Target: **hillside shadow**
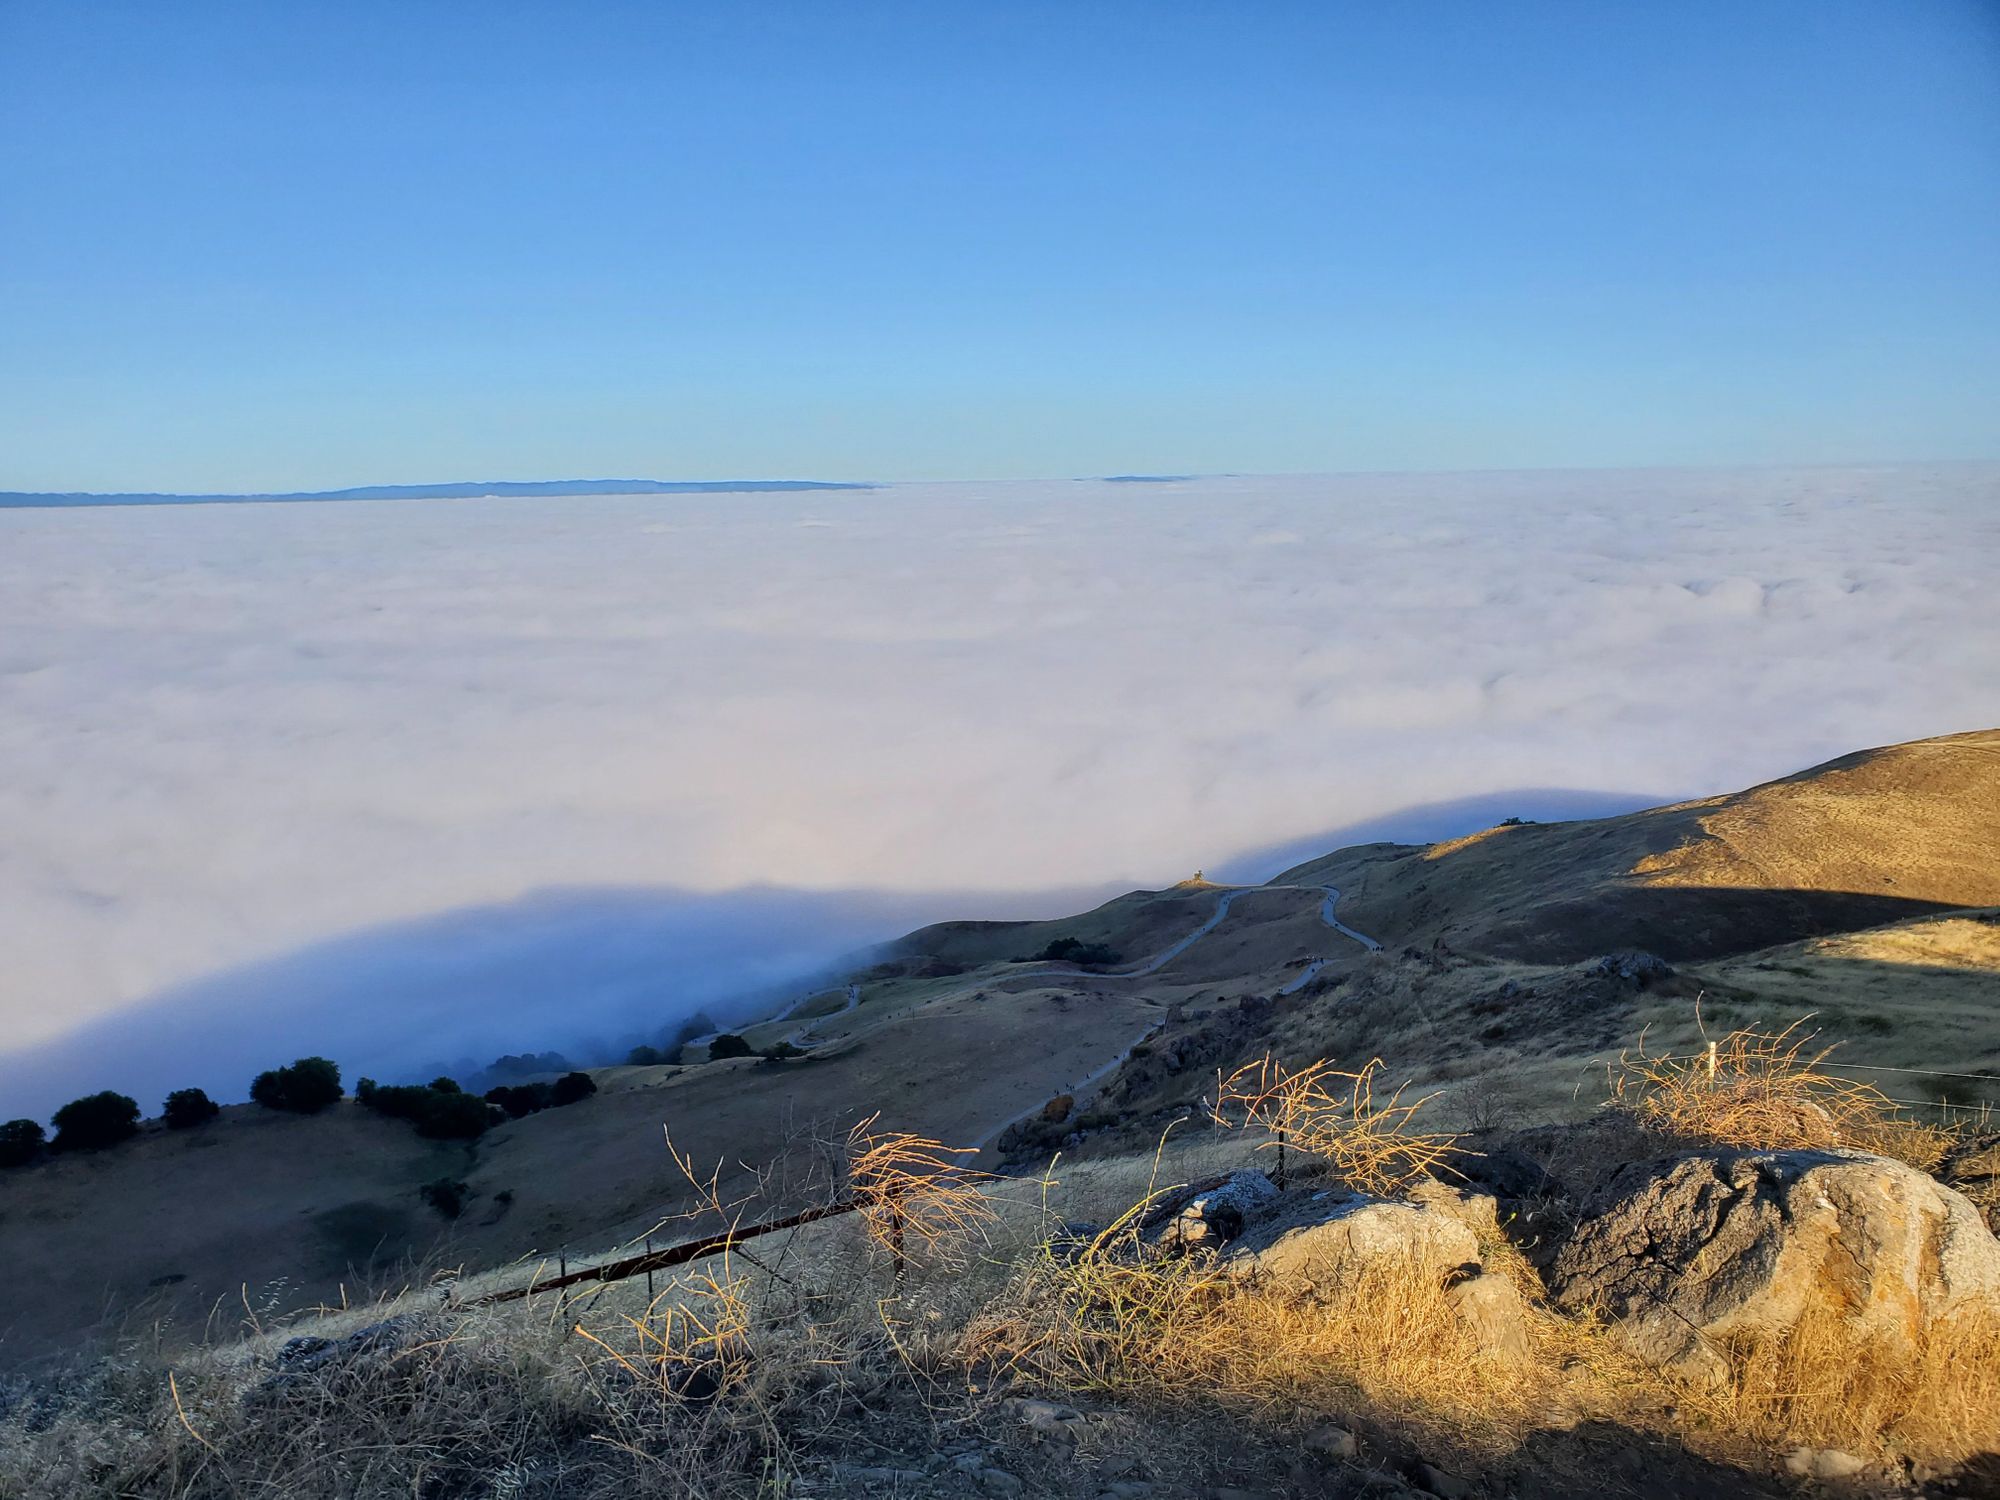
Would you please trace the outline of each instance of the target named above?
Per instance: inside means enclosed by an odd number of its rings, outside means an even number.
[[[1621,883],[1572,899],[1541,902],[1446,935],[1449,944],[1498,957],[1545,963],[1571,963],[1620,949],[1638,949],[1675,962],[1696,962],[1919,918],[1977,909],[1948,903],[1859,892],[1715,886],[1663,887]]]

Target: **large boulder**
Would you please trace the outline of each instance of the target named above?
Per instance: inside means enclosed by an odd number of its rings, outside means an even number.
[[[1727,1368],[1718,1346],[1736,1337],[1784,1332],[1816,1308],[1829,1309],[1847,1321],[1857,1338],[1909,1339],[1921,1327],[1978,1301],[2000,1306],[2000,1246],[1971,1202],[1923,1173],[1893,1160],[1850,1151],[1806,1150],[1764,1152],[1717,1150],[1627,1166],[1594,1198],[1552,1267],[1551,1289],[1558,1303],[1573,1310],[1596,1309],[1616,1319],[1621,1338],[1641,1358],[1701,1379],[1718,1380]]]

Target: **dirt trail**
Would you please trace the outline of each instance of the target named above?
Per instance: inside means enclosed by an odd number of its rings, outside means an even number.
[[[859,983],[849,983],[846,987],[844,1002],[840,1009],[823,1016],[815,1018],[784,1038],[784,1044],[799,1047],[811,1045],[804,1040],[823,1022],[828,1021],[857,1009],[861,1000],[861,991]],[[778,1019],[787,1019],[805,1004],[816,997],[821,991],[801,1002]]]

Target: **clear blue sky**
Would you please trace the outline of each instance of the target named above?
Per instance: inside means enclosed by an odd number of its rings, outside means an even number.
[[[2000,5],[1929,0],[1609,3],[909,3],[255,3],[0,0],[0,488],[254,489],[498,477],[912,477],[2000,457]]]

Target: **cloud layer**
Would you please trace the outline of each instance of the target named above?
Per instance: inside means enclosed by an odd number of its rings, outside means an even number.
[[[80,1088],[153,1081],[116,1019],[146,1005],[198,1015],[219,996],[264,1059],[320,1046],[331,1014],[361,1015],[378,1065],[640,1032],[690,1002],[771,981],[976,896],[1017,912],[1079,891],[1158,882],[1406,809],[1523,787],[1661,797],[1729,789],[1861,746],[1991,724],[2000,713],[2000,467],[1512,474],[908,486],[842,494],[440,501],[0,512],[0,1045],[16,1054],[91,1030],[91,1053],[61,1067],[0,1060],[0,1115],[41,1110]],[[688,938],[618,959],[613,929],[524,944],[550,892],[616,891]],[[315,952],[312,1004],[245,980]],[[568,957],[586,953],[589,996],[564,1001]],[[437,979],[439,964],[482,975],[484,1001]],[[780,887],[797,900],[721,899],[747,887]]]

